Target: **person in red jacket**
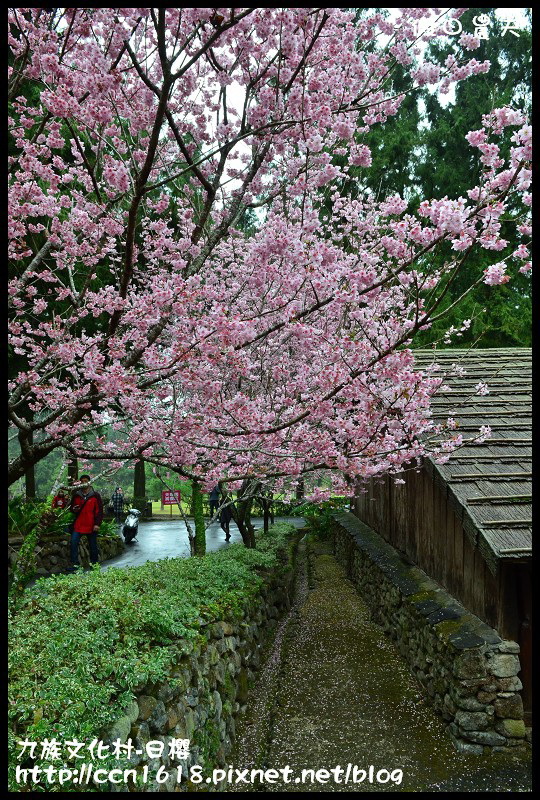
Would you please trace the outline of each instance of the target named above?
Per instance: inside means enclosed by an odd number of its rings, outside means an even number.
[[[67,508],[69,504],[69,500],[66,491],[65,487],[60,487],[57,493],[54,497],[52,503],[52,508]]]
[[[81,485],[72,495],[70,509],[76,516],[73,522],[71,538],[71,550],[72,572],[79,564],[79,545],[81,536],[86,536],[89,546],[91,563],[99,563],[99,555],[97,541],[98,531],[103,518],[103,506],[102,499],[99,493],[94,491],[90,482],[90,476],[84,475],[80,477]]]

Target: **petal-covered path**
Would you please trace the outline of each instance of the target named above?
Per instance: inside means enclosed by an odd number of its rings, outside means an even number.
[[[332,555],[328,544],[303,541],[300,545],[296,595],[293,607],[278,629],[266,663],[251,694],[245,719],[238,727],[236,750],[229,762],[238,768],[287,769],[274,783],[258,784],[256,791],[531,791],[530,757],[499,754],[482,757],[456,753],[439,718],[423,700],[418,687],[395,648],[379,627],[370,621],[365,604]],[[301,778],[302,770],[322,770],[320,782]],[[228,785],[227,791],[253,790],[253,785]]]

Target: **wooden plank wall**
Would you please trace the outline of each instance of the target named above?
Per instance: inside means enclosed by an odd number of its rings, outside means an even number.
[[[519,632],[517,640],[521,647],[520,658],[522,668],[520,675],[523,685],[522,697],[525,711],[525,721],[527,725],[532,725],[532,686],[533,682],[532,659],[532,565],[521,565],[516,572],[516,580],[518,599]]]
[[[396,486],[391,477],[387,477],[383,486],[371,480],[368,493],[358,497],[355,504],[355,514],[440,584],[467,608],[505,636],[508,625],[501,610],[500,576],[494,578],[484,560],[463,530],[462,524],[449,504],[445,492],[424,469],[419,474],[411,470],[406,477],[406,484]]]
[[[461,592],[463,571],[464,567],[464,540],[465,536],[462,526],[450,505],[446,502],[446,529],[445,533],[449,540],[453,540],[453,557],[451,552],[449,552],[447,575],[448,575],[448,589],[453,595],[457,596]]]
[[[392,492],[394,527],[394,545],[399,552],[407,553],[407,523],[408,519],[406,502],[407,496],[407,484],[392,487]]]
[[[447,488],[435,482],[427,472],[422,471],[418,474],[413,471],[407,474],[406,484],[396,486],[390,477],[383,486],[371,483],[368,493],[358,496],[355,502],[355,514],[440,584],[466,608],[497,630],[501,636],[519,642],[521,649],[523,696],[527,725],[531,720],[532,673],[531,660],[532,623],[530,608],[532,575],[530,566],[502,564],[496,576],[491,573],[480,553],[465,532],[461,522],[447,498]]]
[[[420,524],[419,529],[420,540],[418,546],[418,552],[422,554],[422,559],[426,565],[425,570],[428,574],[432,575],[437,571],[442,570],[442,564],[435,563],[434,552],[434,531],[440,530],[440,520],[435,519],[433,497],[434,487],[432,479],[423,473],[420,473],[420,485],[421,489],[419,493],[421,500],[421,512],[419,516],[419,520]]]

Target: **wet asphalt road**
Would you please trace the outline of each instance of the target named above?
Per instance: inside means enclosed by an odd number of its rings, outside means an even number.
[[[141,565],[148,561],[156,561],[167,558],[188,557],[190,553],[187,530],[184,522],[177,519],[170,520],[155,520],[139,522],[139,528],[136,540],[127,545],[124,553],[102,563],[101,570]],[[206,531],[206,548],[208,553],[227,547],[231,544],[243,541],[236,525],[231,520],[230,527],[231,538],[229,542],[225,542],[225,534],[216,521]],[[275,522],[289,522],[297,527],[301,527],[305,524],[303,518],[293,517],[276,517]],[[256,529],[263,527],[263,518],[254,518],[252,521]]]

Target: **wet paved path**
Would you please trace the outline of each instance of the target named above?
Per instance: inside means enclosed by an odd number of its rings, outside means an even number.
[[[102,563],[102,571],[106,569],[141,565],[149,561],[157,561],[165,558],[188,557],[190,553],[187,529],[183,521],[174,518],[170,520],[153,520],[139,522],[137,540],[127,545],[124,553]],[[236,525],[231,520],[230,527],[231,538],[228,544],[225,540],[225,534],[217,522],[212,524],[206,531],[206,544],[207,552],[216,551],[236,542],[243,541]],[[276,517],[274,521],[279,522],[285,521],[300,527],[304,524],[303,518],[285,517]],[[252,518],[255,529],[263,527],[263,518]]]
[[[244,722],[238,726],[236,750],[229,762],[240,768],[291,769],[291,783],[260,784],[254,791],[415,791],[531,791],[529,756],[502,755],[478,756],[457,754],[445,733],[442,722],[423,700],[418,687],[391,642],[377,625],[370,623],[366,606],[325,544],[301,544],[296,596],[291,611],[278,629],[268,660],[251,694]],[[333,769],[340,765],[345,772],[331,774],[327,783],[294,783],[303,769]],[[348,763],[368,773],[363,782],[344,784],[344,777]],[[226,791],[246,791],[254,787],[230,785]],[[388,770],[380,774],[385,783],[376,783],[377,771]],[[373,765],[374,783],[369,783],[369,767]],[[393,770],[402,770],[402,781],[398,784],[399,774]]]

